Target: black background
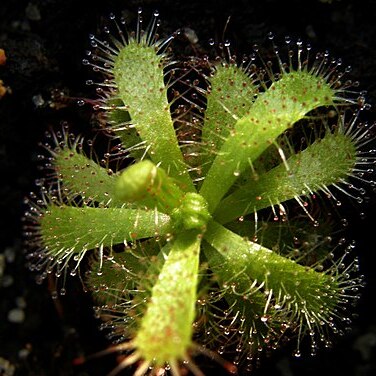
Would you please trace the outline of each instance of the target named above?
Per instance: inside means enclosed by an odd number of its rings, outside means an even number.
[[[115,365],[115,356],[91,360],[80,366],[73,366],[73,360],[83,354],[91,354],[104,348],[108,345],[90,309],[90,298],[80,292],[80,286],[73,283],[68,294],[57,301],[51,301],[47,285],[38,286],[24,264],[20,219],[25,208],[22,203],[23,197],[33,190],[37,169],[38,142],[43,140],[44,132],[51,127],[58,130],[61,121],[67,121],[72,129],[90,135],[92,112],[89,106],[78,107],[74,99],[68,100],[65,106],[59,109],[49,107],[52,90],[64,91],[69,98],[94,98],[93,90],[84,84],[91,74],[81,63],[89,46],[88,34],[98,32],[111,11],[118,14],[124,9],[134,26],[137,8],[142,5],[146,20],[154,9],[159,9],[163,23],[160,30],[167,35],[180,27],[188,27],[195,31],[199,39],[196,47],[203,50],[208,47],[209,37],[221,40],[229,16],[225,37],[232,41],[232,48],[239,56],[250,51],[254,43],[263,44],[270,30],[281,40],[287,35],[309,41],[316,51],[329,50],[334,57],[342,57],[345,65],[352,65],[352,77],[361,82],[359,90],[368,90],[367,99],[373,106],[364,117],[371,123],[376,120],[375,106],[376,98],[376,4],[373,0],[355,1],[345,0],[326,3],[318,1],[279,0],[187,1],[108,1],[104,2],[63,0],[2,0],[0,4],[0,48],[4,49],[8,58],[5,66],[0,67],[0,79],[11,89],[0,101],[0,222],[0,251],[15,252],[16,260],[7,264],[5,274],[13,277],[14,283],[7,287],[0,287],[0,356],[15,365],[17,375],[104,375]],[[353,325],[353,331],[344,338],[336,339],[333,349],[323,349],[314,359],[306,355],[299,359],[292,359],[289,348],[279,351],[269,359],[264,359],[261,368],[254,372],[255,376],[273,375],[278,376],[322,375],[367,376],[376,375],[376,315],[372,306],[375,296],[375,251],[374,231],[375,193],[368,187],[371,200],[356,212],[349,204],[347,235],[357,241],[362,273],[366,276],[367,285],[358,308],[359,317]],[[9,310],[15,307],[15,298],[22,296],[26,300],[25,320],[19,324],[9,323],[7,317]],[[37,107],[34,96],[41,96],[46,104]],[[20,358],[20,350],[28,348],[28,357]],[[207,368],[207,373],[220,373],[216,368]],[[369,357],[365,357],[365,349],[369,349]],[[363,351],[359,351],[359,343],[363,344]]]

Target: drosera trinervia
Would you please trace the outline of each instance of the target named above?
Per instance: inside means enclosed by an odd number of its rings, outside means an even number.
[[[366,148],[372,138],[370,128],[359,121],[361,109],[367,108],[363,93],[357,94],[346,76],[349,70],[326,53],[311,56],[311,47],[286,39],[285,55],[274,45],[274,61],[265,61],[258,46],[250,57],[239,62],[231,53],[229,41],[221,45],[222,52],[217,59],[193,58],[185,65],[174,59],[172,50],[175,34],[165,39],[158,38],[159,14],[155,12],[145,31],[139,10],[136,32],[126,33],[123,20],[111,15],[105,39],[89,36],[92,48],[84,62],[105,78],[96,84],[99,97],[95,102],[95,109],[111,138],[117,138],[119,145],[101,162],[82,150],[83,139],[70,134],[66,127],[50,135],[50,142],[44,146],[48,154],[45,179],[39,182],[40,193],[34,194],[27,200],[29,208],[24,217],[30,269],[37,271],[41,283],[50,273],[62,282],[62,289],[66,294],[65,281],[69,275],[80,275],[93,298],[96,315],[103,319],[102,329],[110,330],[109,336],[115,345],[102,353],[125,352],[125,357],[111,375],[117,374],[127,367],[133,367],[137,376],[168,371],[175,376],[182,375],[184,367],[197,376],[204,374],[194,359],[194,354],[203,354],[217,361],[230,373],[250,369],[263,353],[274,350],[287,340],[295,340],[295,357],[302,355],[302,338],[307,334],[311,342],[309,353],[315,354],[319,345],[328,346],[334,334],[343,332],[351,321],[351,306],[358,300],[363,281],[352,243],[331,240],[336,236],[335,227],[319,209],[319,195],[339,206],[341,195],[357,203],[362,201],[371,177],[374,152]],[[303,134],[306,141],[296,143],[296,134]],[[173,108],[179,100],[179,116]]]

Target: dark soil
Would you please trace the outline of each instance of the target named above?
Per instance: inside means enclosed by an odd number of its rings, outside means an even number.
[[[193,51],[198,53],[206,49],[210,38],[231,40],[233,49],[238,56],[250,52],[254,43],[264,45],[268,31],[275,33],[277,43],[287,35],[309,41],[316,51],[329,50],[332,56],[343,58],[344,66],[352,65],[352,78],[360,81],[359,90],[368,90],[367,100],[374,106],[362,116],[371,123],[376,120],[376,2],[372,0],[339,0],[328,3],[317,0],[257,0],[212,0],[118,1],[112,0],[99,2],[84,0],[1,0],[0,5],[0,48],[4,49],[7,57],[6,65],[0,67],[0,79],[9,90],[0,101],[0,195],[0,253],[4,254],[5,270],[0,285],[0,375],[88,375],[95,376],[107,374],[117,362],[114,356],[93,359],[77,366],[77,359],[105,348],[109,345],[103,334],[98,331],[98,323],[90,307],[90,295],[82,293],[79,281],[68,281],[68,294],[53,301],[50,296],[51,284],[36,285],[33,274],[25,267],[25,257],[22,242],[22,217],[24,210],[23,197],[35,189],[34,180],[40,173],[37,168],[38,142],[42,141],[48,128],[59,129],[61,121],[66,121],[76,133],[90,134],[93,114],[89,106],[78,107],[76,103],[78,98],[94,98],[95,94],[84,82],[92,75],[81,63],[89,46],[88,34],[99,32],[110,12],[120,13],[124,9],[133,24],[138,6],[143,6],[146,17],[155,9],[159,10],[163,21],[162,32],[168,34],[181,27],[191,28],[200,38]],[[357,310],[358,318],[354,320],[352,332],[341,338],[335,338],[333,349],[322,349],[316,357],[305,355],[298,359],[291,358],[291,349],[278,351],[270,358],[264,360],[253,376],[312,376],[316,375],[369,376],[376,375],[376,315],[372,305],[376,296],[374,262],[375,245],[374,238],[376,201],[374,196],[366,205],[356,211],[349,204],[347,236],[356,240],[362,272],[368,282]],[[66,100],[57,106],[52,93],[65,92]],[[193,52],[190,44],[184,41],[179,44],[180,53]],[[207,365],[206,374],[219,374],[223,371]],[[11,314],[18,316],[18,322],[10,322]],[[369,196],[376,195],[369,187]]]

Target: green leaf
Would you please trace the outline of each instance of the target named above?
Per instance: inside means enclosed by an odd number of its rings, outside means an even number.
[[[195,308],[197,297],[197,292],[200,245],[201,240],[196,231],[188,231],[180,234],[174,241],[157,281],[152,290],[152,295],[141,323],[140,328],[134,340],[136,351],[149,363],[154,363],[158,366],[162,366],[166,363],[176,364],[180,360],[187,359],[187,353],[192,344],[193,324],[195,317]]]
[[[220,223],[226,223],[241,216],[261,210],[270,206],[277,205],[294,198],[298,200],[299,196],[306,195],[315,192],[346,179],[352,173],[357,161],[357,153],[356,146],[350,136],[338,132],[334,133],[327,132],[323,139],[319,139],[299,153],[292,155],[286,162],[279,165],[266,173],[259,175],[257,180],[253,180],[225,198],[219,205],[213,217]]]
[[[246,240],[228,230],[213,221],[208,224],[205,240],[225,258],[226,264],[231,269],[234,276],[244,272],[252,281],[256,281],[257,285],[262,287],[267,295],[271,294],[270,301],[284,311],[285,318],[295,325],[304,324],[302,330],[307,327],[320,326],[320,322],[327,323],[335,313],[336,306],[340,301],[340,286],[336,278],[329,274],[318,272],[313,269],[298,264],[292,260],[282,256],[258,244]],[[221,273],[221,269],[217,269],[217,273]]]
[[[170,231],[170,220],[169,216],[152,211],[148,211],[136,209],[108,208],[76,207],[51,204],[45,211],[40,219],[40,232],[42,247],[46,247],[48,255],[55,258],[66,258],[68,254],[81,254],[91,249],[103,247],[110,247],[114,245],[145,238],[153,237],[157,235],[164,235]]]
[[[226,311],[226,315],[220,318],[214,313],[213,318],[210,323],[221,338],[216,338],[217,342],[229,341],[229,336],[236,335],[235,342],[237,345],[238,352],[243,351],[253,355],[265,347],[269,348],[277,345],[284,331],[286,318],[283,311],[275,308],[274,304],[268,303],[269,295],[264,293],[262,289],[246,274],[246,267],[236,270],[231,262],[205,242],[203,248],[206,257],[213,271],[216,276],[216,280],[219,285],[218,295],[222,296],[226,301],[229,307]]]
[[[146,142],[146,151],[155,164],[161,164],[168,174],[179,182],[183,190],[189,191],[194,189],[186,167],[179,147],[170,113],[170,106],[167,100],[167,89],[164,83],[164,55],[157,53],[156,46],[150,45],[142,41],[140,43],[131,38],[114,59],[114,65],[113,72],[115,81],[118,88],[118,96],[125,105],[130,115],[132,124],[136,129],[140,138]]]
[[[202,165],[203,175],[205,175],[218,152],[231,131],[234,129],[237,119],[241,118],[247,114],[252,105],[257,88],[249,73],[234,64],[228,64],[224,63],[216,65],[213,74],[210,78],[210,89],[207,95],[207,108],[205,112],[205,117],[202,129],[202,141],[205,146],[205,150],[202,156]]]
[[[267,147],[283,132],[294,125],[297,121],[303,119],[308,112],[318,107],[333,105],[336,91],[321,77],[313,75],[305,71],[297,71],[289,73],[285,73],[279,81],[275,81],[267,91],[259,95],[252,106],[248,114],[237,121],[234,128],[229,134],[205,179],[200,192],[209,203],[210,212],[213,213],[222,198],[244,170],[250,167],[251,163],[256,160]]]
[[[54,165],[58,179],[62,182],[65,196],[72,198],[79,196],[86,202],[94,201],[105,205],[114,206],[118,206],[123,204],[116,199],[114,192],[116,177],[107,169],[102,167],[76,150],[70,148],[66,148],[58,151],[54,158]]]

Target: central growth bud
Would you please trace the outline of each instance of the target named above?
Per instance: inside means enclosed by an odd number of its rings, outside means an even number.
[[[208,204],[206,200],[201,195],[197,193],[189,192],[184,197],[179,207],[178,207],[172,211],[172,217],[175,229],[194,230],[198,230],[203,233],[206,229],[206,225],[211,217],[208,208]]]
[[[206,225],[211,217],[209,212],[207,200],[200,194],[193,192],[184,192],[178,185],[175,180],[168,175],[162,168],[157,166],[149,160],[144,160],[133,165],[127,168],[118,178],[115,189],[117,198],[122,201],[132,203],[136,202],[152,209],[156,207],[158,210],[171,216],[172,223],[173,227],[176,232],[187,230],[197,230],[203,233],[206,229]]]

